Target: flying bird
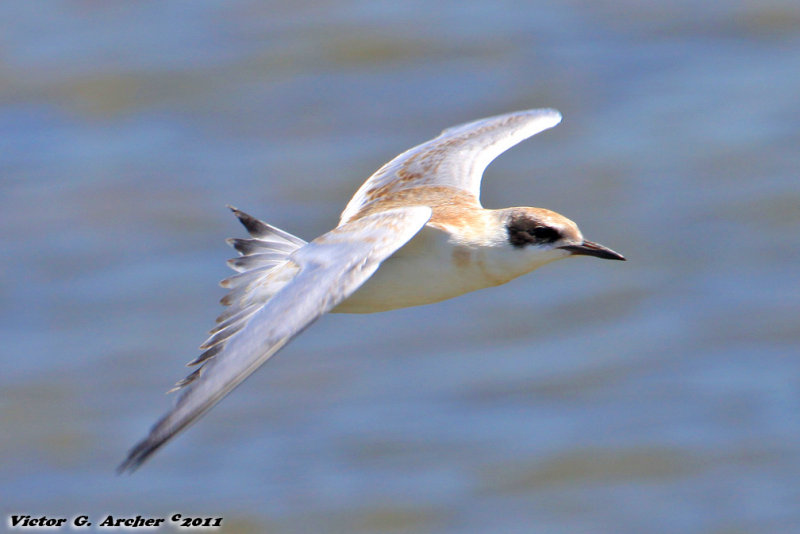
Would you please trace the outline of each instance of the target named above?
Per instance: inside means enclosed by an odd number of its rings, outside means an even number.
[[[405,151],[381,167],[355,192],[334,229],[308,242],[231,207],[251,237],[227,240],[241,255],[228,263],[237,273],[220,283],[230,290],[222,301],[227,307],[200,348],[203,352],[187,365],[198,367],[173,389],[181,391],[173,408],[154,424],[147,436],[132,448],[118,471],[133,471],[164,444],[204,414],[284,346],[326,312],[371,313],[437,302],[479,289],[500,285],[553,261],[577,255],[624,261],[619,253],[584,238],[576,223],[551,210],[529,207],[483,209],[479,199],[482,174],[491,161],[516,144],[561,122],[561,114],[554,109],[534,109],[491,117],[446,129],[438,137]]]

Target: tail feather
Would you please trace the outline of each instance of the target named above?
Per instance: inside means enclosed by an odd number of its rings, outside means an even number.
[[[307,243],[301,239],[262,221],[234,207],[229,205],[229,209],[234,213],[247,230],[250,235],[258,240],[269,241],[273,238],[279,241],[287,242],[296,245],[296,248],[304,245]]]
[[[297,248],[294,243],[290,243],[276,239],[272,240],[229,238],[226,242],[243,255],[248,255],[261,252],[273,251],[280,252],[290,253]]]
[[[171,392],[181,388],[192,382],[201,374],[203,366],[223,349],[227,341],[245,326],[248,319],[293,277],[296,271],[292,269],[279,269],[290,262],[290,255],[296,250],[306,244],[304,240],[268,224],[232,206],[228,206],[247,230],[252,239],[231,238],[227,240],[241,255],[228,261],[228,265],[238,273],[220,282],[222,286],[230,288],[229,292],[221,299],[221,303],[229,307],[216,319],[217,324],[209,333],[210,335],[199,348],[204,352],[186,365],[192,366],[203,364],[185,378],[178,382]]]

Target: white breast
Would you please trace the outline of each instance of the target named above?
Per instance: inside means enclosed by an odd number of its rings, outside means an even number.
[[[382,263],[377,272],[357,291],[332,311],[336,313],[370,313],[437,302],[479,289],[505,283],[517,275],[498,275],[492,267],[493,250],[485,247],[461,245],[454,242],[450,234],[427,225],[411,241]]]

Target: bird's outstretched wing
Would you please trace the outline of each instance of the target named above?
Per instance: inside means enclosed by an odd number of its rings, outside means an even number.
[[[346,223],[374,202],[379,202],[396,193],[411,189],[430,187],[444,187],[454,189],[479,206],[481,178],[486,167],[499,155],[520,142],[542,131],[557,125],[561,120],[561,114],[553,109],[535,109],[506,114],[483,119],[446,129],[437,137],[402,153],[381,167],[358,190],[342,213],[340,224]]]
[[[432,211],[422,205],[376,213],[336,228],[302,247],[294,241],[295,249],[279,265],[271,265],[272,257],[253,258],[258,255],[248,253],[243,258],[242,269],[259,269],[259,265],[246,265],[262,262],[261,268],[271,269],[261,278],[244,270],[244,280],[228,296],[234,295],[239,287],[245,288],[234,299],[236,308],[233,314],[222,318],[221,325],[230,320],[229,326],[217,327],[203,347],[207,347],[206,353],[192,363],[203,363],[202,367],[177,385],[182,390],[174,407],[152,427],[147,437],[133,447],[125,461],[117,468],[120,472],[134,470],[166,442],[205,413],[287,343],[323,314],[336,306],[363,284],[375,271],[381,263],[414,236],[427,223]],[[267,236],[291,243],[295,238],[263,223],[238,212],[241,221]],[[258,243],[243,242],[233,244],[241,251],[253,252]]]

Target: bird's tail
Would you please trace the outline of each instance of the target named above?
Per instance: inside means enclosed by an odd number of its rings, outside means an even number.
[[[216,319],[216,326],[209,332],[210,336],[200,347],[204,352],[188,365],[196,365],[204,362],[218,353],[228,338],[240,330],[246,323],[248,318],[261,307],[295,275],[296,269],[278,269],[286,266],[290,256],[294,251],[306,244],[304,240],[266,223],[232,206],[228,206],[245,227],[250,235],[250,239],[230,238],[226,241],[241,254],[227,261],[228,265],[238,273],[221,281],[219,285],[230,290],[220,301],[227,307]],[[189,383],[196,377],[193,373],[176,384],[175,390]]]

